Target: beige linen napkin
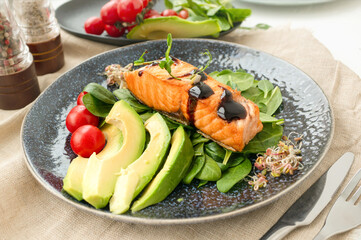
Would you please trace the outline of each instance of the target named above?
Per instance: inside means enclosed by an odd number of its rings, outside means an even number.
[[[14,111],[6,111],[0,110],[0,239],[142,239],[258,239],[270,228],[287,209],[337,158],[347,151],[355,152],[356,159],[347,180],[361,167],[360,157],[361,153],[361,128],[360,124],[361,114],[360,94],[361,84],[360,78],[340,62],[334,60],[329,51],[313,37],[311,33],[303,29],[293,30],[286,28],[275,29],[252,31],[238,30],[223,38],[223,40],[240,43],[269,53],[281,58],[295,65],[311,76],[321,87],[325,92],[333,107],[335,118],[335,133],[331,148],[316,172],[299,187],[291,193],[270,205],[247,214],[229,219],[200,224],[172,226],[150,226],[125,223],[99,217],[77,209],[54,196],[45,190],[33,177],[25,165],[20,142],[20,130],[23,119],[29,107]],[[39,77],[42,91],[60,75],[88,58],[116,47],[77,38],[62,31],[63,41],[66,59],[66,64],[59,72]],[[330,207],[330,206],[309,226],[301,228],[291,233],[287,239],[311,239],[321,227]],[[360,230],[340,235],[334,239],[356,238]]]

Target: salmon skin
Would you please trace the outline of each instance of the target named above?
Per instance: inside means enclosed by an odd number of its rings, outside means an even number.
[[[144,104],[166,115],[172,119],[187,125],[194,125],[202,135],[215,141],[222,146],[233,151],[241,151],[244,147],[256,134],[262,130],[263,126],[260,120],[258,106],[253,102],[242,97],[240,92],[232,89],[228,86],[217,81],[203,72],[199,72],[198,68],[186,62],[173,58],[174,63],[171,67],[171,72],[177,79],[171,77],[165,69],[161,69],[156,62],[138,69],[123,72],[121,78],[126,82],[126,86],[137,99]]]

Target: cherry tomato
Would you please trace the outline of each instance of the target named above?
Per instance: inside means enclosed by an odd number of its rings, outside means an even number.
[[[111,1],[107,3],[101,8],[100,15],[102,20],[104,24],[112,25],[116,23],[114,22],[120,21],[117,11],[117,5],[118,5],[117,1]]]
[[[143,8],[145,8],[148,4],[150,0],[142,0],[143,4]]]
[[[171,9],[167,9],[161,12],[161,16],[178,16],[177,12]]]
[[[99,118],[88,111],[84,105],[77,105],[70,111],[66,118],[66,126],[69,131],[73,133],[76,129],[84,125],[91,125],[98,126],[99,120]]]
[[[100,35],[103,33],[104,29],[104,24],[101,18],[97,17],[91,17],[87,19],[84,24],[84,28],[86,32],[86,33]]]
[[[95,153],[99,153],[103,148],[105,144],[105,137],[101,130],[100,130],[96,127],[92,125],[84,125],[80,127],[72,134],[70,142],[71,147],[74,152],[79,155],[85,158],[86,158],[90,157],[95,151]]]
[[[178,14],[179,17],[185,19],[187,19],[189,16],[189,14],[187,10],[183,9],[184,10],[181,10]]]
[[[125,22],[134,22],[136,19],[137,14],[141,12],[144,7],[143,4],[143,0],[119,0],[117,9],[118,15],[121,20]]]
[[[112,25],[105,25],[105,30],[108,34],[109,36],[114,37],[119,37],[123,35],[125,31],[125,28],[121,28],[121,30],[119,30],[116,26]]]
[[[84,91],[80,93],[77,98],[77,105],[84,105],[83,100],[83,96],[88,93],[85,91]]]
[[[159,12],[157,10],[151,9],[146,13],[145,12],[144,19],[151,18],[154,16],[160,16]]]

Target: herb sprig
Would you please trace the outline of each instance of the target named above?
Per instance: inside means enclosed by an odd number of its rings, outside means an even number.
[[[176,77],[172,74],[171,67],[174,63],[174,62],[170,56],[170,53],[173,41],[171,33],[168,33],[167,40],[167,49],[165,53],[165,58],[159,61],[160,60],[146,61],[144,59],[144,55],[149,52],[146,49],[141,55],[138,60],[134,61],[133,65],[136,66],[149,65],[153,63],[158,62],[161,69],[165,69],[169,74],[172,78],[179,80],[183,80],[177,77]],[[202,55],[207,55],[209,58],[205,66],[199,66],[197,71],[189,78],[193,80],[196,75],[202,72],[206,69],[208,68],[212,61],[212,56],[208,49],[206,49],[206,52],[203,52]]]
[[[159,61],[160,60],[151,61],[147,61],[147,63],[144,59],[144,55],[149,52],[146,49],[143,53],[138,60],[134,61],[134,66],[150,65],[151,64],[155,62],[159,62],[159,67],[166,70],[172,78],[179,80],[181,80],[181,79],[174,76],[171,71],[171,67],[174,63],[170,56],[170,52],[172,45],[172,36],[170,32],[167,37],[167,46],[168,46],[165,54],[165,58],[163,60]]]
[[[171,67],[174,63],[172,59],[170,57],[170,52],[172,45],[172,37],[171,33],[168,33],[167,40],[167,47],[168,45],[165,55],[165,60],[164,58],[161,62],[160,60],[159,67],[166,70],[172,78],[179,80],[181,80],[181,79],[174,76],[171,71]]]

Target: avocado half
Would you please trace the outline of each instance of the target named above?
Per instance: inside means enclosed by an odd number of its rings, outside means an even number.
[[[184,177],[192,161],[193,156],[194,152],[191,141],[188,136],[180,125],[174,133],[171,140],[171,148],[168,156],[163,167],[153,180],[150,183],[146,188],[138,200],[134,202],[131,209],[133,213],[146,207],[160,202],[166,198],[176,187]]]
[[[163,162],[163,159],[168,149],[170,143],[171,137],[167,124],[159,113],[156,113],[145,122],[145,127],[150,134],[150,141],[148,144],[146,149],[140,157],[126,168],[121,170],[118,178],[116,182],[114,193],[109,202],[109,208],[112,213],[119,214],[126,212],[129,208],[132,201],[144,188],[151,180]]]
[[[68,168],[67,173],[63,181],[63,189],[69,194],[79,201],[83,200],[83,193],[82,195],[83,190],[82,186],[85,169],[88,162],[89,158],[84,158],[79,156],[72,160]],[[112,125],[106,124],[100,129],[107,139],[107,143],[103,150],[98,154],[98,157],[102,158],[107,155],[120,149],[121,145],[122,147],[123,137],[121,131],[116,127]]]
[[[142,153],[145,143],[145,128],[142,120],[135,110],[125,101],[122,100],[115,103],[105,120],[107,124],[111,124],[122,130],[123,138],[123,143],[119,149],[115,149],[104,156],[100,156],[93,153],[89,159],[85,171],[82,185],[83,189],[83,199],[96,208],[103,208],[108,204],[109,200],[113,193],[118,176],[116,175],[124,168],[125,168],[139,157]]]
[[[213,19],[206,20],[202,21],[190,21],[174,16],[167,17],[149,18],[142,23],[133,28],[127,35],[127,39],[162,39],[167,38],[168,33],[171,33],[173,38],[184,38],[201,37],[215,35],[219,34],[221,28],[217,20]]]

